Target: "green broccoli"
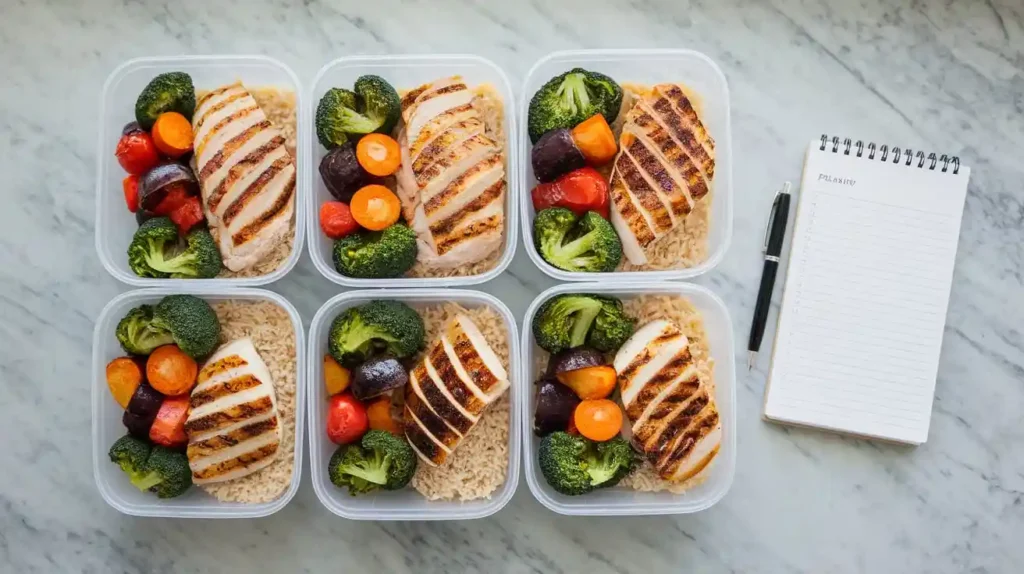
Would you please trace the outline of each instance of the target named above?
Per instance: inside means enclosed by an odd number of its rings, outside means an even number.
[[[624,438],[618,437],[598,444],[585,438],[558,431],[544,437],[541,441],[538,454],[540,468],[549,485],[558,492],[567,495],[578,495],[587,493],[596,489],[614,486],[638,467],[641,459]]]
[[[132,484],[140,490],[156,493],[159,498],[173,498],[184,494],[192,485],[192,474],[186,454],[157,445],[153,448],[146,461],[143,474],[131,479]]]
[[[127,474],[132,482],[142,479],[147,474],[146,463],[152,451],[152,446],[147,442],[130,434],[126,434],[115,442],[110,448],[108,454],[111,461],[119,465],[122,471]]]
[[[201,359],[212,353],[219,343],[220,327],[216,314],[207,302],[195,296],[180,294],[166,296],[156,306],[144,305],[131,309],[119,322],[116,331],[117,338],[125,351],[132,354],[147,355],[159,346],[174,343],[184,352],[195,359]]]
[[[315,117],[315,126],[318,139],[325,148],[330,149],[372,132],[389,133],[397,123],[401,113],[401,103],[397,91],[380,76],[367,75],[357,78],[353,91],[340,88],[332,88],[325,93],[318,104]]]
[[[201,359],[211,354],[219,344],[220,324],[216,314],[206,301],[196,296],[183,294],[165,296],[154,308],[152,327],[170,333],[175,342],[184,353],[195,359]]]
[[[351,366],[364,361],[379,351],[387,352],[399,358],[411,357],[425,346],[425,330],[423,321],[419,314],[405,303],[391,300],[375,300],[363,305],[347,309],[334,319],[329,334],[329,353],[341,364]]]
[[[153,312],[153,305],[142,305],[133,309],[120,320],[116,328],[116,336],[123,350],[129,354],[140,355],[148,355],[159,346],[174,343],[173,335],[166,331],[152,326]]]
[[[624,314],[621,302],[613,297],[589,294],[562,294],[551,298],[544,302],[534,316],[531,327],[537,344],[551,353],[557,353],[570,348],[580,347],[585,344],[603,352],[611,352],[617,350],[632,333],[634,324],[632,320]]]
[[[415,263],[418,250],[415,232],[403,223],[396,223],[381,231],[360,231],[349,235],[335,242],[333,250],[333,261],[338,272],[348,277],[359,278],[391,278],[403,276]]]
[[[162,113],[172,111],[180,113],[191,121],[196,105],[196,96],[192,80],[188,73],[181,72],[171,72],[158,75],[149,82],[139,95],[135,107],[135,117],[142,129],[147,131],[151,130],[158,116]]]
[[[576,68],[547,81],[532,97],[528,110],[528,130],[532,142],[536,143],[545,132],[561,128],[572,128],[587,119],[599,113],[603,115],[609,124],[613,123],[618,115],[622,104],[623,94],[621,87],[607,75]]]
[[[142,277],[167,278],[213,278],[220,272],[222,262],[221,255],[215,242],[208,230],[201,228],[194,229],[185,236],[184,250],[178,240],[178,229],[169,217],[156,217],[145,222],[138,228],[128,249],[129,265],[136,274]]]
[[[370,430],[362,438],[360,444],[350,444],[339,447],[331,457],[328,467],[329,478],[334,485],[348,488],[349,492],[353,496],[370,492],[382,488],[386,490],[397,490],[405,487],[414,475],[417,465],[416,454],[404,439],[382,430]]]
[[[622,256],[622,246],[613,226],[596,212],[588,211],[582,218],[578,217],[569,209],[558,207],[541,210],[534,219],[534,245],[545,261],[562,270],[576,272],[604,272],[613,271],[618,265]]]

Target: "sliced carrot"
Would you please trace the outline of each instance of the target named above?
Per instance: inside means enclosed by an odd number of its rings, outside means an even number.
[[[402,430],[391,414],[391,396],[383,396],[371,401],[367,407],[367,414],[369,421],[369,428],[373,430],[384,430],[396,435],[402,435]]]
[[[356,149],[357,162],[370,174],[381,177],[391,175],[397,171],[401,162],[401,154],[398,142],[387,135],[376,133],[371,133],[361,138],[358,142]]]
[[[168,447],[177,447],[185,444],[188,440],[185,430],[185,424],[187,419],[190,402],[189,394],[173,397],[166,397],[162,403],[150,428],[149,437],[152,442]]]
[[[579,124],[571,130],[572,138],[590,165],[599,166],[611,161],[617,153],[617,146],[614,135],[603,115],[597,114]]]
[[[157,117],[152,129],[152,137],[157,150],[166,155],[175,158],[182,156],[191,150],[193,145],[193,133],[190,121],[178,112],[164,112]]]
[[[120,357],[111,361],[106,367],[106,380],[111,393],[116,402],[123,408],[127,408],[128,403],[143,379],[142,369],[134,359],[127,357]]]
[[[168,396],[182,395],[189,392],[195,383],[198,369],[196,361],[184,353],[175,345],[164,345],[154,350],[150,355],[146,365],[147,378],[151,386],[156,390]]]
[[[401,208],[399,198],[385,186],[373,184],[359,189],[353,196],[349,206],[353,217],[359,225],[367,229],[377,231],[385,229],[396,222],[399,218]]]
[[[331,355],[327,354],[324,357],[324,375],[326,391],[328,396],[332,396],[343,392],[349,387],[351,380],[351,372],[347,369],[339,364]]]

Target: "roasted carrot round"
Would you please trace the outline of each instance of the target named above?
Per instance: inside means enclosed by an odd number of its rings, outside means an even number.
[[[164,345],[154,350],[147,361],[146,368],[147,379],[154,389],[168,396],[180,395],[189,392],[195,383],[198,369],[196,362],[182,351],[175,345]]]
[[[158,116],[152,128],[152,137],[157,150],[170,157],[175,158],[182,156],[191,150],[193,145],[193,133],[191,124],[187,118],[178,112],[165,112]]]
[[[383,430],[396,435],[402,435],[402,430],[399,425],[392,416],[391,411],[392,402],[390,396],[385,395],[372,400],[367,406],[367,414],[369,422],[369,428],[372,430]]]
[[[138,363],[130,357],[120,357],[111,361],[106,367],[106,380],[111,393],[115,400],[122,408],[126,408],[132,396],[143,380],[143,373]]]
[[[370,174],[381,177],[391,175],[397,171],[401,162],[401,154],[398,142],[387,135],[376,133],[371,133],[361,138],[358,142],[356,149],[357,162]]]
[[[396,222],[399,218],[401,208],[399,198],[385,186],[373,184],[359,189],[353,196],[349,206],[353,217],[358,224],[367,229],[377,231],[385,229]]]
[[[600,166],[610,161],[616,156],[617,146],[614,135],[603,115],[596,114],[574,127],[571,131],[572,138],[588,163],[593,166]]]

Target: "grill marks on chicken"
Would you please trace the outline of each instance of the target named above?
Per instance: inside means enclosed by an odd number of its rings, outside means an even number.
[[[673,83],[656,85],[651,95],[637,100],[626,115],[620,139],[620,151],[615,161],[610,181],[612,207],[611,219],[622,242],[625,255],[632,264],[647,263],[646,248],[681,224],[696,202],[707,195],[714,173],[714,143],[682,89]]]
[[[459,76],[439,79],[407,93],[402,102],[404,125],[398,137],[402,151],[402,165],[397,175],[399,197],[402,203],[403,213],[418,237],[419,250],[418,259],[429,267],[452,268],[482,261],[500,247],[504,229],[504,198],[506,187],[503,156],[500,143],[487,136],[483,114],[476,104],[476,97]]]
[[[234,341],[218,349],[199,373],[197,386],[191,392],[189,414],[184,428],[189,438],[187,453],[194,481],[199,484],[225,481],[243,477],[270,465],[276,458],[282,437],[273,383],[268,369],[249,338]]]
[[[238,82],[212,91],[201,98],[193,118],[193,128],[195,135],[195,162],[208,224],[221,252],[225,267],[238,272],[255,264],[285,239],[294,211],[295,180],[296,170],[293,158],[285,146],[285,139],[271,123],[246,88]]]
[[[689,341],[673,323],[658,319],[641,327],[620,348],[614,360],[623,403],[631,426],[634,445],[643,452],[662,478],[679,483],[697,475],[709,465],[719,450],[722,434],[720,417],[713,397],[708,387],[699,377],[689,347]]]
[[[477,422],[488,406],[509,388],[508,374],[478,328],[467,316],[459,314],[448,323],[441,335],[428,349],[424,356],[411,371],[405,393],[404,420],[405,435],[420,458],[432,467],[442,464]]]

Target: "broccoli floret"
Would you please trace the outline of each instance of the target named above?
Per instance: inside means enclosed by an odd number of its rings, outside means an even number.
[[[192,486],[192,474],[186,454],[157,445],[153,448],[146,461],[144,474],[131,480],[132,484],[141,490],[156,493],[159,498],[173,498],[183,494]]]
[[[179,243],[177,226],[167,217],[156,217],[145,222],[138,228],[128,249],[129,265],[136,274],[142,277],[167,278],[213,278],[220,272],[222,262],[221,255],[213,238],[206,229],[198,228],[188,233],[183,246]]]
[[[147,131],[151,130],[158,116],[162,113],[172,111],[180,113],[191,121],[196,105],[195,91],[191,77],[185,72],[171,72],[157,75],[142,91],[138,97],[135,108],[135,116],[141,128]]]
[[[357,78],[353,91],[340,88],[332,88],[325,93],[318,104],[315,119],[315,125],[318,139],[325,148],[330,149],[340,146],[348,141],[373,132],[390,133],[398,121],[401,111],[400,99],[395,89],[381,77],[368,75]]]
[[[142,478],[147,474],[146,463],[152,451],[152,446],[140,438],[127,434],[116,441],[110,448],[108,454],[111,461],[119,465],[122,471],[126,473],[133,482]]]
[[[140,355],[147,355],[160,346],[173,343],[174,339],[170,333],[165,330],[152,327],[153,311],[153,305],[142,305],[133,309],[119,321],[116,330],[116,336],[123,350],[129,354]]]
[[[536,92],[530,102],[528,113],[528,130],[532,142],[536,143],[545,132],[561,128],[571,128],[598,113],[603,115],[609,124],[613,123],[618,115],[622,104],[623,94],[621,87],[607,75],[576,68],[549,80]]]
[[[621,437],[615,437],[608,441],[597,443],[582,437],[559,431],[542,438],[539,450],[539,464],[546,481],[558,492],[568,495],[585,494],[595,489],[614,486],[639,466],[640,455],[634,451],[627,441]]]
[[[195,359],[201,359],[211,354],[218,346],[220,331],[220,324],[214,311],[206,301],[193,295],[177,294],[164,297],[155,307],[151,324],[154,329],[170,333],[174,341],[184,353]]]
[[[377,352],[388,352],[399,358],[410,357],[425,346],[425,330],[423,320],[416,311],[400,301],[375,300],[361,306],[349,308],[333,320],[329,335],[329,352],[335,360],[344,365],[352,366],[364,361]]]
[[[568,209],[559,207],[541,210],[536,216],[534,222],[534,243],[542,257],[549,263],[562,270],[578,272],[605,272],[614,270],[619,264],[622,254],[622,245],[612,225],[597,213],[589,210],[581,219]]]
[[[614,352],[634,333],[635,321],[624,313],[622,302],[614,297],[595,295],[589,296],[601,301],[601,306],[587,335],[586,344],[602,352]]]
[[[546,300],[534,316],[531,327],[538,345],[551,353],[558,353],[566,349],[580,346],[584,344],[593,321],[602,309],[602,302],[595,297],[589,295],[561,294]]]
[[[415,263],[418,249],[415,232],[403,223],[396,223],[381,231],[360,231],[349,235],[335,242],[333,250],[333,261],[338,272],[348,277],[361,278],[392,278],[404,275]]]
[[[414,475],[417,465],[417,459],[415,453],[405,440],[386,431],[378,430],[370,430],[363,437],[359,444],[350,444],[339,447],[331,457],[328,467],[329,478],[334,485],[347,488],[352,496],[366,493],[381,488],[388,490],[397,490],[406,486]]]

